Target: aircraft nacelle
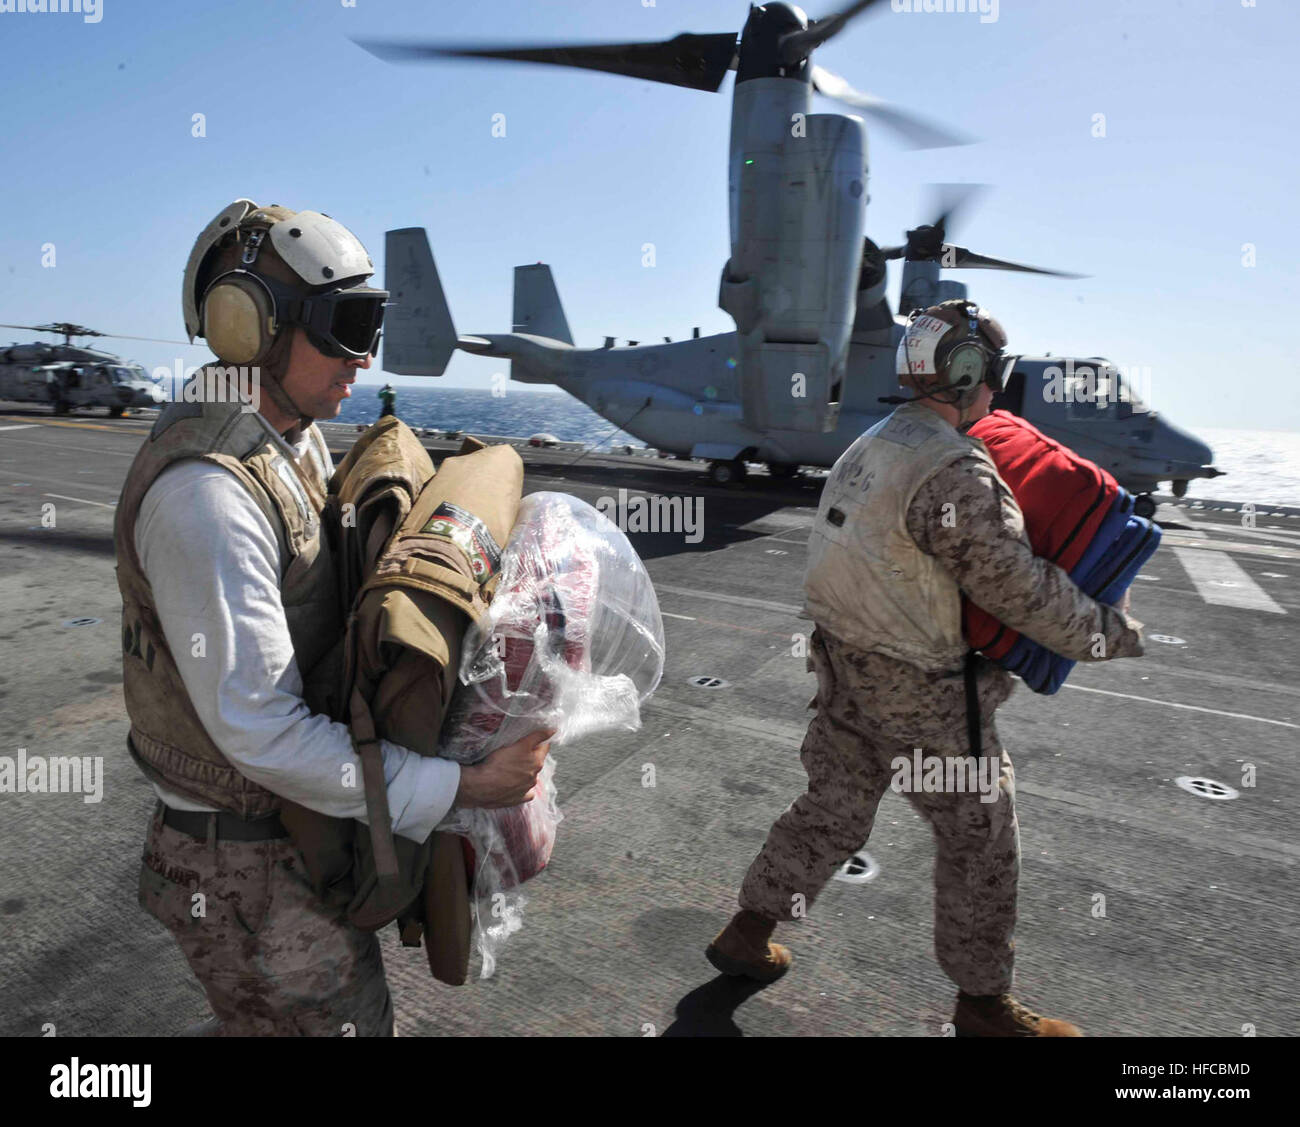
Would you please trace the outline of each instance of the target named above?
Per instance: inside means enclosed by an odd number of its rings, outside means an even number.
[[[741,400],[746,425],[760,430],[829,432],[835,429],[857,300],[865,221],[867,170],[867,137],[861,119],[842,115],[808,113],[808,86],[788,79],[760,79],[737,85],[732,144],[732,254],[721,279],[719,304],[735,321],[739,336]]]

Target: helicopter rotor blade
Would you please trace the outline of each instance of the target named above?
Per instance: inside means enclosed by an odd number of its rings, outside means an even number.
[[[194,347],[203,348],[207,346],[187,341],[182,341],[164,338],[156,338],[141,336],[134,336],[119,334],[97,334],[112,339],[141,341],[181,345],[188,347]]]
[[[738,39],[734,33],[702,34],[683,33],[667,41],[629,43],[537,46],[531,45],[476,47],[458,47],[387,40],[352,40],[378,58],[391,62],[417,62],[440,58],[473,58],[540,63],[600,71],[717,93],[727,72],[735,66]]]
[[[961,136],[852,87],[844,78],[816,64],[812,69],[813,87],[821,94],[859,110],[893,129],[912,148],[935,148],[970,144],[972,139]]]
[[[60,335],[98,337],[127,340],[132,340],[200,347],[189,342],[169,339],[106,333],[94,330],[76,331],[66,333],[64,328],[52,325],[28,325],[0,323],[0,327],[12,328]]]
[[[858,0],[840,11],[829,16],[811,22],[807,29],[788,33],[780,41],[782,60],[787,66],[794,65],[808,56],[810,52],[840,32],[850,20],[875,4],[878,0]]]

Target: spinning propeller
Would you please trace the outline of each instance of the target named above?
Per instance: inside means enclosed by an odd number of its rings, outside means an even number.
[[[933,222],[907,231],[905,245],[882,248],[878,253],[883,260],[938,261],[944,269],[996,269],[1076,279],[1084,275],[1036,267],[982,255],[946,242],[946,228],[956,214],[984,190],[982,185],[950,184],[935,186],[937,198],[935,206],[939,213]]]
[[[354,40],[377,58],[393,62],[422,62],[440,58],[489,59],[550,64],[612,73],[716,93],[729,70],[739,70],[741,81],[749,77],[787,77],[810,81],[818,93],[847,105],[893,129],[911,148],[941,147],[969,143],[967,139],[852,87],[848,81],[823,67],[809,64],[812,52],[842,30],[856,16],[876,4],[878,0],[858,0],[833,15],[809,22],[801,10],[785,2],[753,6],[743,33],[681,34],[667,41],[610,44],[458,46],[388,40]]]

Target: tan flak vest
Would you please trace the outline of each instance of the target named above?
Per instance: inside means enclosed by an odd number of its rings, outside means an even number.
[[[210,739],[193,707],[165,638],[149,584],[135,550],[135,528],[144,495],[163,470],[182,459],[200,459],[226,468],[248,491],[274,528],[280,547],[282,600],[299,669],[307,676],[344,631],[333,558],[322,542],[320,516],[333,463],[318,428],[311,426],[309,450],[300,461],[287,456],[269,424],[257,412],[241,411],[239,403],[173,403],[164,408],[129,470],[115,517],[116,572],[123,602],[124,693],[131,725],[128,743],[134,759],[150,779],[193,800],[251,819],[270,815],[282,806],[279,797],[240,774]]]
[[[965,436],[923,405],[905,404],[857,439],[837,461],[825,485],[809,545],[804,613],[838,638],[864,651],[883,653],[931,672],[959,670],[968,649],[962,636],[960,593],[957,585],[936,559],[919,550],[907,529],[907,511],[920,487],[940,469],[972,451],[987,455],[981,442]]]

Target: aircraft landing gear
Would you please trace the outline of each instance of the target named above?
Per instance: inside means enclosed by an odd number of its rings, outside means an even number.
[[[108,409],[108,416],[114,418],[121,418],[125,414],[126,408],[123,406],[117,405],[119,406],[110,406]]]
[[[66,415],[70,413],[70,402],[60,399],[54,403],[53,413],[56,415]]]
[[[1157,506],[1151,494],[1147,493],[1142,493],[1135,499],[1134,508],[1134,514],[1145,519],[1151,519],[1155,514]]]
[[[747,472],[744,462],[738,458],[730,461],[714,461],[710,463],[708,471],[708,479],[713,484],[723,486],[743,481],[747,477]]]
[[[799,464],[785,463],[768,463],[769,474],[773,480],[792,480],[799,475],[800,469]]]
[[[1189,483],[1189,479],[1179,479],[1172,482],[1172,489],[1173,495],[1177,498],[1181,498],[1185,496],[1188,488]]]

